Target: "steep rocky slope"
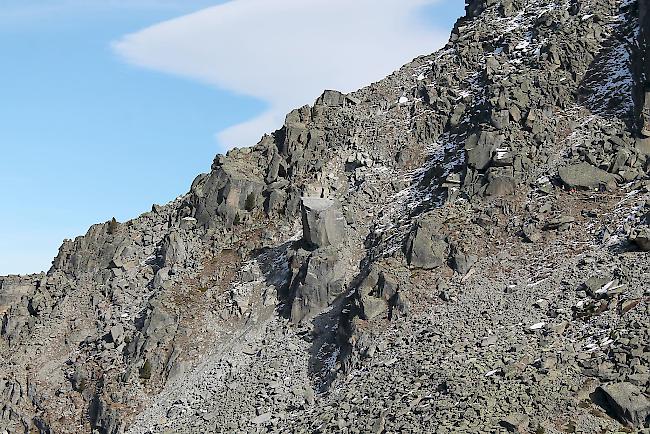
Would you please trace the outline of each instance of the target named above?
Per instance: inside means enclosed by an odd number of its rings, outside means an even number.
[[[328,90],[313,104],[290,112],[283,126],[251,148],[237,149],[215,158],[210,173],[198,176],[186,195],[128,222],[94,225],[85,236],[64,242],[47,275],[0,277],[0,431],[58,433],[348,432],[484,432],[581,433],[631,432],[650,428],[650,290],[650,161],[650,101],[645,102],[650,74],[648,3],[644,0],[471,0],[443,50],[420,57],[382,81],[348,95]]]

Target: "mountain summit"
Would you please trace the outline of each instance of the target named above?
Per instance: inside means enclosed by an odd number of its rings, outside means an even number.
[[[650,256],[650,18],[647,0],[470,0],[443,50],[416,59],[381,81],[351,94],[328,90],[312,105],[289,112],[284,125],[252,146],[215,156],[210,173],[198,175],[188,193],[131,221],[96,224],[83,236],[65,241],[47,274],[0,277],[0,433],[205,433],[209,432],[436,433],[601,433],[650,428]]]

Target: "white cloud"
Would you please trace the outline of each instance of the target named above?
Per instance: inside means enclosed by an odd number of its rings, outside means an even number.
[[[0,25],[12,25],[30,23],[34,20],[47,19],[49,23],[55,19],[60,19],[65,16],[72,17],[79,17],[88,12],[117,11],[121,10],[127,13],[134,10],[151,11],[166,11],[172,13],[185,13],[212,5],[225,0],[1,0],[0,5]]]
[[[268,104],[268,109],[257,118],[219,133],[218,138],[223,147],[253,145],[262,134],[280,126],[286,113],[291,109],[311,102],[325,89],[336,89],[347,92],[376,81],[417,56],[435,51],[447,40],[448,29],[437,30],[425,25],[418,15],[422,6],[438,2],[434,0],[235,0],[159,24],[126,36],[113,44],[114,50],[131,64],[195,79],[231,91],[260,99]]]

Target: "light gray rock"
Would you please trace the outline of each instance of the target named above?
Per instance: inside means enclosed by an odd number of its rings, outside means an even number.
[[[258,425],[264,424],[270,421],[272,417],[272,413],[264,413],[251,419],[251,423]]]
[[[490,196],[501,197],[511,195],[515,192],[516,187],[516,183],[513,177],[507,176],[496,176],[490,178],[486,191],[486,195]]]
[[[112,326],[110,330],[111,337],[113,342],[117,345],[118,345],[123,341],[124,335],[124,328],[121,324],[117,324],[113,326]]]
[[[602,386],[598,389],[604,397],[606,409],[610,411],[620,419],[622,423],[630,424],[639,428],[646,427],[650,427],[650,401],[635,385],[625,382]]]
[[[583,162],[559,168],[558,173],[563,183],[570,188],[593,189],[604,187],[610,190],[614,189],[617,184],[613,175],[586,162]]]
[[[459,274],[463,276],[467,274],[470,270],[473,265],[477,262],[478,258],[476,255],[467,254],[463,252],[458,251],[453,254],[452,259],[454,268]]]

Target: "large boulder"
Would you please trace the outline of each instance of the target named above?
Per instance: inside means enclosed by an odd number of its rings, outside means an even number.
[[[302,197],[302,204],[303,239],[310,247],[319,248],[340,244],[345,240],[346,234],[346,222],[341,209],[340,203],[332,199],[317,198],[311,197]]]
[[[432,269],[439,267],[447,262],[449,254],[449,245],[445,237],[440,234],[440,228],[437,223],[430,219],[424,218],[417,222],[413,230],[406,241],[405,248],[406,257],[409,265],[415,268]]]
[[[211,227],[217,225],[222,218],[229,225],[236,221],[239,214],[251,211],[264,203],[262,194],[266,185],[264,180],[256,170],[254,166],[237,162],[228,161],[220,165],[216,165],[211,173],[207,175],[201,175],[195,179],[190,192],[189,203],[194,210],[194,216],[198,225]]]
[[[338,107],[343,106],[346,100],[346,96],[340,92],[335,90],[325,90],[321,96],[317,99],[315,105],[322,105],[330,107]]]
[[[181,264],[185,261],[187,254],[185,244],[179,233],[175,231],[172,231],[164,238],[161,250],[162,250],[163,266],[170,267],[175,264]]]
[[[638,246],[640,250],[645,251],[650,251],[650,228],[646,227],[641,227],[643,228],[638,228],[633,232],[631,240]]]
[[[400,313],[405,314],[407,310],[407,301],[400,291],[400,286],[397,280],[392,276],[380,270],[377,265],[373,265],[367,276],[363,280],[358,288],[358,293],[360,297],[360,305],[362,309],[364,318],[368,320],[387,315],[390,319],[396,308]]]
[[[59,250],[58,254],[53,262],[52,270],[60,270],[69,275],[79,277],[85,273],[95,273],[94,278],[98,278],[100,270],[113,268],[112,260],[120,257],[121,252],[133,242],[126,235],[126,231],[121,231],[109,222],[91,226],[85,235],[77,237],[74,241],[65,240]]]
[[[650,427],[650,401],[635,385],[625,382],[600,386],[598,390],[605,402],[603,402],[605,409],[615,416],[622,422],[639,428],[646,427]]]
[[[493,156],[493,151],[504,143],[505,137],[494,132],[488,132],[484,131],[479,134],[476,133],[468,137],[464,145],[467,155],[467,164],[472,168],[479,170],[484,170],[489,166]]]
[[[292,283],[291,319],[294,324],[311,318],[323,311],[340,295],[344,292],[346,281],[345,266],[340,260],[338,248],[334,246],[328,246],[309,253],[303,250],[298,250],[292,260],[299,267],[299,271]]]
[[[594,189],[604,187],[610,190],[614,189],[616,185],[615,176],[586,162],[579,163],[559,168],[559,175],[563,183],[569,188],[586,189]]]

